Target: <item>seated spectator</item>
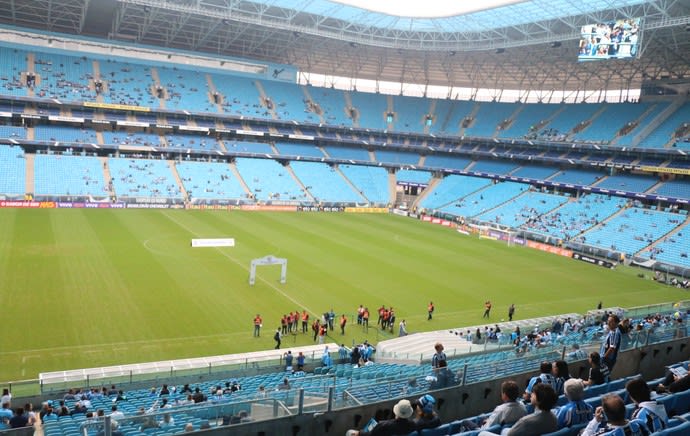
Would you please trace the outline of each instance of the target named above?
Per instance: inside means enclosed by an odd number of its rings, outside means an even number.
[[[682,377],[669,371],[665,379],[656,389],[657,393],[666,393],[664,392],[675,393],[685,391],[690,389],[690,372]]]
[[[418,430],[435,428],[441,425],[441,421],[438,415],[434,410],[434,406],[436,402],[435,398],[428,394],[424,395],[414,402],[413,406],[416,412],[416,417],[414,418],[414,422]]]
[[[608,367],[602,362],[600,356],[598,352],[592,352],[589,357],[590,368],[589,373],[588,380],[584,381],[585,386],[600,385],[608,382],[610,372]]]
[[[1,397],[0,398],[0,404],[6,404],[4,403],[10,404],[10,408],[11,406],[11,402],[12,396],[8,388],[3,388],[3,392]]]
[[[520,394],[520,390],[517,384],[513,381],[509,380],[502,383],[501,388],[501,399],[503,403],[497,406],[485,421],[481,425],[481,429],[485,430],[494,425],[512,425],[527,414],[526,408],[522,402],[517,401]],[[471,420],[464,420],[461,424],[460,431],[468,431],[478,429],[479,424]]]
[[[626,412],[624,402],[621,397],[615,394],[609,394],[602,397],[602,406],[597,407],[593,418],[581,434],[583,436],[605,435],[610,436],[647,436],[649,432],[641,421],[628,421],[625,417]],[[603,423],[606,418],[607,422]]]
[[[278,385],[277,390],[289,390],[291,387],[289,381],[290,380],[286,377],[285,377],[280,385]]]
[[[111,421],[111,435],[114,436],[124,436],[123,432],[119,430],[119,424],[115,421]],[[103,436],[106,434],[105,433],[104,429],[101,429],[97,434],[96,432],[96,436]]]
[[[139,430],[143,432],[144,430],[152,428],[159,428],[159,424],[157,420],[153,416],[149,416],[145,418],[144,419],[139,429]]]
[[[636,405],[636,407],[631,416],[631,420],[638,420],[644,423],[647,429],[651,432],[657,432],[665,429],[668,425],[668,417],[664,405],[651,400],[651,392],[646,382],[641,379],[635,379],[628,382],[625,387],[630,397]]]
[[[531,378],[525,391],[523,397],[525,401],[531,401],[531,394],[533,389],[535,385],[541,383],[550,385],[553,388],[555,384],[555,380],[552,374],[552,366],[551,362],[542,362],[540,365],[540,374]]]
[[[583,400],[584,394],[584,385],[581,379],[568,379],[564,385],[564,393],[568,401],[564,406],[560,407],[557,413],[558,427],[559,429],[589,422],[593,417],[593,407]]]
[[[9,420],[9,424],[11,428],[18,428],[25,427],[29,425],[29,421],[28,417],[25,413],[24,408],[20,407],[16,409],[14,416]]]
[[[553,432],[558,428],[556,416],[550,410],[556,405],[558,398],[551,384],[539,383],[534,386],[530,398],[531,402],[535,409],[534,413],[525,416],[519,420],[505,433],[509,436],[531,436]],[[494,434],[491,432],[482,431],[478,436],[489,436]]]
[[[194,432],[194,427],[192,423],[186,423],[185,427],[184,428],[184,432]]]
[[[10,408],[10,404],[8,401],[7,403],[3,403],[1,408],[0,409],[0,419],[5,419],[9,420],[10,419],[14,416],[11,409]]]
[[[559,396],[564,393],[564,382],[570,379],[569,368],[567,362],[563,360],[558,360],[553,363],[552,372],[554,379],[554,389]]]
[[[395,418],[378,422],[371,431],[347,430],[346,436],[383,436],[406,435],[416,430],[416,425],[410,418],[414,412],[413,408],[409,400],[403,399],[396,404],[393,409]]]
[[[119,411],[117,405],[113,404],[111,408],[111,412],[110,416],[112,420],[118,421],[124,419],[125,417],[124,413],[121,411]]]

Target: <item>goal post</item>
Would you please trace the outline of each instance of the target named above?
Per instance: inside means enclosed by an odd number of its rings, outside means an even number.
[[[283,258],[278,258],[272,255],[268,255],[261,258],[253,259],[250,264],[249,285],[254,285],[256,280],[256,267],[261,266],[280,265],[281,267],[280,283],[285,285],[287,274],[287,259]]]
[[[513,246],[515,238],[518,233],[511,229],[503,229],[495,227],[487,226],[478,226],[479,230],[479,239],[488,239],[501,241],[505,242],[509,246]]]

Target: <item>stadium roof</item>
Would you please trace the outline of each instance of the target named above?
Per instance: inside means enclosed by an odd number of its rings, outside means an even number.
[[[440,18],[401,17],[347,5],[342,1],[310,0],[0,0],[0,23],[109,39],[294,65],[302,71],[357,78],[447,86],[504,89],[585,91],[636,88],[647,78],[689,78],[690,71],[690,0],[609,0],[527,0]],[[620,19],[643,18],[640,53],[637,59],[576,63],[581,26]],[[391,0],[377,2],[397,4]]]

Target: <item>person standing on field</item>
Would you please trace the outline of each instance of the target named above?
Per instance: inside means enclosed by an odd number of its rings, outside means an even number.
[[[485,303],[485,310],[483,316],[483,318],[488,318],[490,317],[490,313],[492,306],[492,305],[489,299]]]
[[[344,335],[345,333],[345,329],[347,322],[347,318],[344,313],[343,315],[342,313],[339,323],[341,331],[341,335]]]
[[[509,321],[512,321],[515,311],[515,306],[516,305],[512,304],[511,305],[509,308],[508,313]]]
[[[435,309],[434,305],[432,301],[431,300],[428,306],[428,320],[432,320],[433,313]]]
[[[262,319],[260,315],[258,313],[254,319],[254,331],[253,336],[255,337],[259,337],[260,335],[260,330],[262,326]]]

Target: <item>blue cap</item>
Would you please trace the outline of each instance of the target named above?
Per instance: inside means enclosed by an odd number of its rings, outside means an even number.
[[[433,408],[436,402],[433,396],[426,394],[419,398],[418,402],[424,413],[429,413],[433,412]]]

